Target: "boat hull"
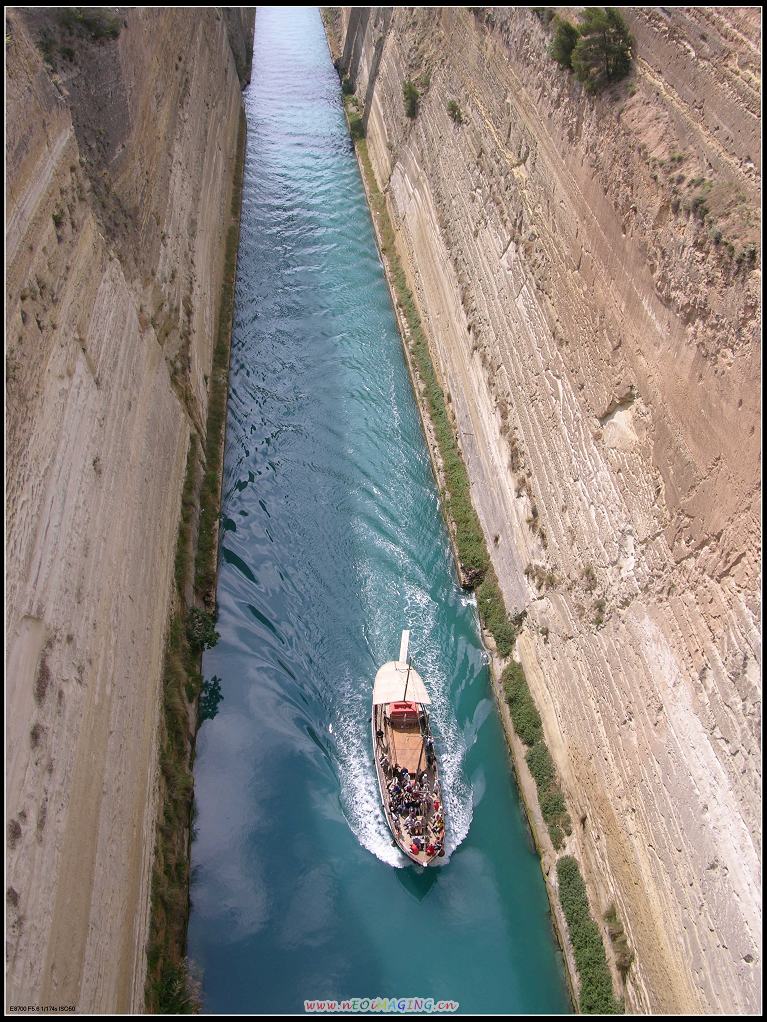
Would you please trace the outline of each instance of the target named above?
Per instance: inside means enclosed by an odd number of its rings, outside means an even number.
[[[410,704],[418,708],[416,720],[395,721],[390,708],[401,704],[374,704],[371,716],[371,734],[377,780],[382,809],[395,844],[415,864],[425,867],[444,856],[445,829],[438,824],[442,817],[442,804],[437,757],[427,742],[430,737],[428,711],[423,704]],[[416,778],[413,792],[409,792],[401,779],[403,767],[411,778]],[[419,838],[423,846],[417,853],[413,850],[413,838]],[[395,780],[402,793],[391,795],[390,786]],[[433,853],[426,851],[430,844],[435,846]]]

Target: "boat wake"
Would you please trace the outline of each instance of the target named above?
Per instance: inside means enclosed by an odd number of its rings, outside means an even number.
[[[468,744],[457,722],[451,700],[450,683],[441,662],[444,657],[436,632],[436,606],[427,592],[414,583],[404,582],[402,595],[406,610],[403,618],[413,630],[414,662],[426,685],[432,701],[430,714],[439,762],[441,788],[445,808],[446,830],[445,856],[439,863],[445,865],[469,833],[473,813],[473,791],[462,769]],[[395,846],[383,814],[370,744],[370,704],[373,676],[359,679],[352,697],[344,700],[332,724],[340,781],[340,801],[346,819],[360,843],[382,861],[397,868],[409,865],[408,859]],[[374,661],[379,664],[396,657],[396,634],[388,635],[385,625],[373,620],[372,637]]]
[[[353,832],[361,844],[383,862],[396,867],[408,866],[408,859],[392,844],[392,836],[381,810],[379,791],[369,747],[370,742],[367,715],[363,720],[341,719],[334,725],[334,731],[337,735],[337,755],[341,780],[340,799],[344,814]],[[369,706],[362,713],[369,715]]]
[[[381,477],[397,481],[396,487],[374,487],[364,481],[355,488],[357,512],[351,525],[358,557],[353,570],[364,615],[368,676],[343,678],[332,723],[340,785],[340,801],[346,820],[362,846],[391,866],[403,867],[410,863],[394,844],[381,806],[370,738],[370,719],[373,681],[379,666],[397,657],[402,628],[411,630],[414,666],[423,679],[431,699],[430,716],[438,759],[446,827],[445,857],[439,861],[444,864],[468,835],[473,813],[473,793],[464,771],[465,756],[473,738],[464,734],[457,720],[454,705],[455,678],[449,672],[455,664],[455,619],[465,617],[467,595],[449,585],[440,591],[433,591],[435,577],[446,581],[452,576],[450,544],[442,528],[439,502],[419,428],[416,405],[403,406],[394,368],[385,377],[368,378],[365,386],[380,390],[381,405],[387,407],[387,416],[365,420],[371,439],[387,465]],[[371,356],[377,364],[383,339],[370,336]],[[353,459],[359,443],[356,436],[349,449]],[[365,466],[359,465],[359,478],[365,480]]]
[[[360,844],[382,861],[394,867],[404,867],[410,864],[407,858],[393,845],[391,833],[384,818],[370,748],[368,720],[366,716],[362,722],[341,718],[333,725],[333,733],[337,740],[337,756],[341,781],[340,798],[344,815]],[[444,728],[440,725],[437,749],[442,752],[439,759],[441,784],[445,806],[447,830],[446,853],[440,864],[446,863],[468,834],[473,812],[472,790],[461,771],[465,749],[459,744],[457,724],[447,737]],[[436,725],[436,715],[431,719]]]

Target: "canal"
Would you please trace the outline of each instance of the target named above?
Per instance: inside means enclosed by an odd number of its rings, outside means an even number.
[[[195,774],[196,808],[189,955],[201,974],[205,1012],[302,1012],[305,1000],[415,996],[460,1002],[460,1012],[560,1013],[570,1011],[563,971],[551,927],[543,881],[521,810],[490,685],[473,601],[459,587],[362,186],[342,110],[340,91],[317,9],[261,8],[257,13],[252,83],[245,93],[248,133],[232,354],[218,593],[220,642],[204,657],[204,675],[220,677],[223,701],[199,733]],[[401,628],[410,627],[413,661],[432,693],[433,728],[442,764],[449,840],[443,865],[420,873],[393,848],[378,803],[368,739],[372,681],[379,664],[397,657]]]

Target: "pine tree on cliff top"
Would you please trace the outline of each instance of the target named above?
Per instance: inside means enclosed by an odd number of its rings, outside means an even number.
[[[572,52],[572,66],[577,78],[584,83],[587,92],[594,93],[609,83],[625,77],[630,70],[634,41],[622,16],[615,8],[599,8],[589,7],[584,10],[579,28],[580,37]]]
[[[572,54],[579,38],[579,31],[573,24],[565,19],[557,17],[555,21],[555,34],[549,50],[551,56],[563,67],[568,69],[572,69]]]

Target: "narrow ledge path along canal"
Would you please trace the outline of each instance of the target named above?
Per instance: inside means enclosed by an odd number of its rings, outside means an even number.
[[[204,657],[204,675],[220,677],[223,695],[218,714],[199,732],[195,773],[196,808],[188,956],[201,972],[205,1012],[302,1013],[305,1000],[418,997],[459,1001],[461,1013],[565,1013],[571,1010],[540,869],[518,799],[481,644],[474,601],[459,588],[437,493],[321,19],[317,9],[261,8],[257,13],[252,82],[245,94],[248,132],[233,339],[222,515],[218,645]],[[393,846],[379,806],[369,738],[370,695],[377,666],[397,655],[402,627],[411,627],[411,654],[433,697],[432,726],[442,763],[449,852],[439,867],[418,871]]]

